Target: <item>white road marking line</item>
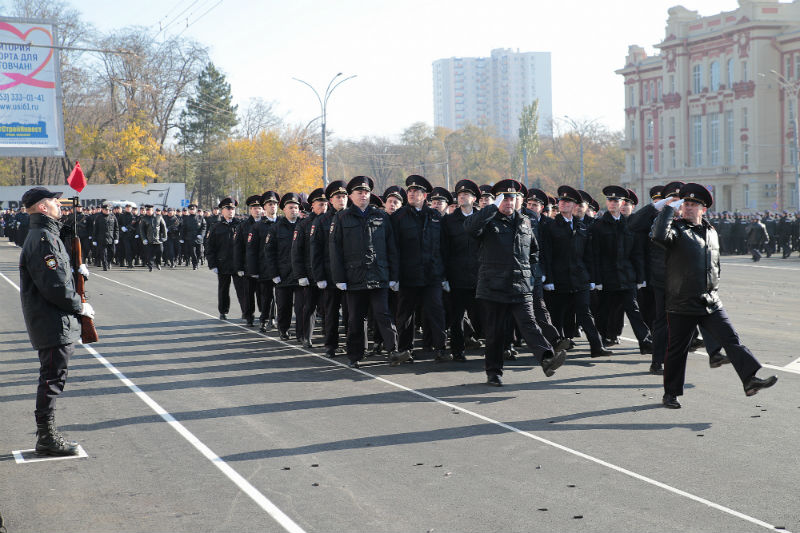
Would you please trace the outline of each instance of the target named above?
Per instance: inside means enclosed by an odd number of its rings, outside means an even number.
[[[20,291],[20,287],[18,286],[8,278],[5,274],[1,273],[0,272],[0,277],[2,277],[4,279],[18,291]]]
[[[640,474],[552,441],[502,422],[495,420],[460,406],[437,398],[382,377],[371,374],[361,369],[352,369],[343,364],[321,355],[258,332],[246,327],[226,321],[219,321],[227,324],[232,325],[282,344],[304,353],[355,372],[439,404],[471,416],[488,423],[499,426],[512,432],[613,470],[622,474],[683,497],[743,520],[770,530],[775,530],[775,526],[756,518]],[[215,318],[215,316],[166,298],[101,275],[96,274],[98,277],[157,298],[202,315]]]
[[[24,450],[17,450],[11,451],[17,464],[36,463],[34,462],[51,461],[84,458],[88,458],[88,455],[85,451],[82,446],[78,445],[78,454],[72,456],[46,457],[40,457],[25,459],[24,454],[28,452],[34,453],[36,449]]]
[[[786,267],[779,267],[749,264],[731,263],[723,262],[722,265],[726,267],[729,266],[735,266],[751,268],[759,268],[779,270],[796,271],[800,271],[800,268]]]
[[[122,373],[116,367],[89,345],[81,345],[146,404],[183,437],[256,503],[283,527],[289,533],[305,533],[303,529],[284,513],[242,476],[231,467],[155,401]],[[19,290],[6,276],[0,273],[10,284]],[[97,276],[106,279],[111,280],[102,276]]]

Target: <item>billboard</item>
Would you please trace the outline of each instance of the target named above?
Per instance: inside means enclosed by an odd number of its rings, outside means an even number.
[[[16,156],[39,157],[64,156],[64,141],[59,58],[55,26],[52,22],[24,19],[0,17],[0,156],[12,157]]]
[[[80,194],[67,185],[45,185],[49,190],[62,192],[64,198],[78,196],[83,207],[89,207],[107,202],[131,202],[136,205],[151,204],[157,207],[168,207],[181,208],[188,204],[185,198],[185,183],[151,183],[146,185],[136,184],[132,185],[94,184],[87,185]],[[16,209],[21,206],[21,196],[33,186],[0,186],[0,209]]]

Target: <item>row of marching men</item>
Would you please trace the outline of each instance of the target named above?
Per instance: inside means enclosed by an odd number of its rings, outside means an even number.
[[[653,353],[651,297],[644,315],[639,307],[640,294],[647,286],[647,239],[637,238],[627,216],[638,201],[633,192],[617,186],[604,187],[606,210],[602,217],[594,218],[597,203],[585,193],[564,185],[558,189],[557,218],[546,216],[552,201],[541,189],[528,190],[513,179],[479,187],[472,180],[459,180],[454,194],[432,186],[423,176],[413,175],[406,179],[406,189],[390,186],[381,197],[372,193],[374,181],[361,175],[347,182],[337,181],[308,195],[311,214],[300,219],[300,194],[268,192],[247,198],[248,217],[240,222],[234,215],[237,202],[229,197],[220,203],[221,220],[208,235],[208,266],[218,274],[218,300],[221,319],[230,312],[229,288],[234,284],[245,321],[254,327],[257,311],[262,333],[270,327],[270,311],[274,301],[276,312],[275,322],[281,339],[288,340],[293,314],[295,318],[295,339],[310,349],[316,311],[321,311],[324,351],[334,357],[340,350],[340,309],[346,314],[346,354],[354,367],[366,356],[368,323],[372,326],[374,343],[387,351],[391,365],[411,360],[418,322],[423,324],[424,344],[433,350],[435,362],[465,361],[465,348],[476,345],[475,337],[487,339],[487,373],[500,377],[503,360],[515,357],[514,345],[526,336],[515,319],[507,317],[501,326],[492,323],[496,315],[485,303],[497,297],[530,301],[536,325],[555,354],[576,347],[570,339],[579,335],[578,325],[589,340],[591,357],[608,356],[622,328],[622,313],[627,314],[642,353]],[[527,220],[536,250],[534,261],[530,257],[522,280],[498,267],[503,261],[482,250],[484,239],[469,225],[486,206],[513,195],[515,210]],[[503,334],[490,366],[488,330],[502,328]],[[492,293],[488,298],[477,293],[480,277],[486,278]],[[650,372],[660,373],[661,361],[654,355]]]

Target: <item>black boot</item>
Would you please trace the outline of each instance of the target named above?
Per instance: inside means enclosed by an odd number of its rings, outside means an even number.
[[[264,333],[268,332],[267,331],[266,322],[267,321],[263,320],[260,323],[260,327],[259,332]]]
[[[53,414],[48,417],[41,419],[37,419],[37,441],[35,447],[35,454],[41,456],[68,456],[77,455],[78,451],[76,442],[67,442],[61,434],[56,430]]]

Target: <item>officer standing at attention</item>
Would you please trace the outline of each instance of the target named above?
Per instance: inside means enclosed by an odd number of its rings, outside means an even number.
[[[415,311],[421,304],[425,314],[425,321],[430,329],[436,362],[451,361],[452,357],[446,350],[445,315],[442,292],[451,290],[445,278],[444,260],[442,256],[442,213],[426,205],[426,197],[433,189],[428,180],[419,175],[410,175],[406,180],[408,203],[390,216],[396,241],[399,261],[399,296],[397,313],[398,349],[404,351],[413,349],[415,322]]]
[[[664,363],[664,394],[662,402],[665,407],[675,409],[682,407],[677,397],[683,394],[687,356],[694,332],[698,325],[704,326],[722,345],[741,380],[747,396],[755,395],[760,389],[770,387],[777,382],[777,375],[763,379],[755,376],[761,366],[749,349],[742,344],[723,307],[718,292],[720,271],[719,254],[719,240],[716,230],[702,217],[714,202],[711,193],[700,184],[688,183],[680,188],[680,201],[673,197],[662,208],[654,223],[651,236],[654,241],[665,247],[665,288],[668,331],[667,353]],[[674,220],[676,208],[683,204],[681,218]]]
[[[512,317],[529,348],[540,362],[545,375],[552,376],[565,360],[567,353],[563,350],[555,353],[537,325],[532,304],[532,264],[538,261],[538,248],[528,217],[516,210],[517,196],[522,194],[522,183],[507,178],[494,185],[492,193],[496,198],[494,202],[466,220],[465,224],[468,232],[481,242],[478,280],[476,294],[484,306],[486,344],[485,367],[488,385],[501,387],[503,368],[503,346],[507,333],[508,319]]]
[[[81,329],[78,315],[94,318],[94,311],[89,303],[82,303],[75,289],[69,255],[59,235],[61,225],[57,220],[60,214],[60,207],[56,199],[61,197],[61,192],[52,192],[42,187],[33,187],[22,196],[22,203],[30,217],[31,226],[20,256],[20,291],[23,315],[32,346],[38,351],[40,366],[35,415],[37,430],[37,440],[35,449],[36,455],[67,456],[77,454],[77,443],[66,441],[56,428],[54,417],[56,398],[63,391],[67,376],[69,359],[74,352],[73,343],[80,339]],[[88,269],[82,264],[77,268],[78,274],[88,277]]]
[[[336,287],[345,292],[348,311],[347,353],[350,367],[357,368],[367,349],[367,314],[371,306],[377,328],[389,353],[390,365],[397,365],[409,359],[411,355],[409,351],[397,352],[397,331],[388,307],[388,288],[397,289],[399,276],[396,244],[389,215],[370,204],[370,194],[374,187],[374,180],[367,176],[356,176],[346,185],[351,205],[339,212],[331,224],[329,245],[332,277]]]
[[[290,192],[284,194],[281,198],[279,206],[283,211],[284,216],[279,218],[277,222],[271,225],[266,236],[261,261],[266,267],[266,272],[275,285],[276,319],[281,340],[288,340],[293,308],[295,316],[295,337],[299,342],[302,338],[302,296],[299,291],[298,278],[293,274],[291,251],[299,215],[301,199],[299,194]]]
[[[119,226],[116,217],[109,213],[109,205],[104,203],[101,208],[101,212],[94,221],[93,230],[93,244],[104,271],[107,271],[110,267],[110,263],[114,255],[114,246],[119,243]]]
[[[311,213],[297,224],[291,251],[293,275],[297,278],[303,294],[302,301],[303,305],[301,315],[296,318],[301,334],[301,341],[304,348],[309,349],[313,347],[311,339],[315,322],[316,310],[320,300],[321,290],[317,285],[311,262],[311,238],[315,219],[327,211],[328,201],[322,188],[317,188],[308,195],[308,202],[311,207]]]
[[[121,234],[121,249],[119,255],[120,258],[119,263],[120,266],[126,266],[133,269],[133,264],[135,233],[135,226],[134,222],[137,217],[132,213],[132,205],[126,204],[123,211],[118,218]]]
[[[167,226],[161,214],[154,214],[154,205],[145,205],[145,215],[140,218],[139,229],[142,244],[144,245],[145,262],[150,272],[152,272],[154,264],[158,270],[161,270],[161,266],[163,250],[163,244],[167,239]]]
[[[206,231],[206,222],[202,215],[197,213],[197,207],[194,203],[189,206],[189,215],[185,217],[181,229],[181,241],[184,245],[187,259],[191,259],[193,270],[197,270],[198,264],[202,254],[202,246]]]
[[[225,198],[219,204],[221,215],[220,221],[214,224],[208,234],[207,245],[207,252],[208,266],[218,277],[218,308],[220,315],[220,320],[226,320],[230,309],[230,286],[232,281],[240,306],[242,305],[242,290],[243,278],[237,275],[234,265],[234,240],[237,227],[239,223],[234,214],[238,202],[230,198]]]
[[[267,264],[262,261],[262,254],[267,244],[266,238],[271,226],[277,222],[277,213],[280,196],[276,191],[267,191],[261,195],[262,216],[259,222],[251,226],[252,240],[247,243],[246,258],[248,272],[256,272],[257,286],[256,298],[259,303],[260,315],[260,333],[267,333],[274,300],[275,286]]]
[[[259,307],[261,310],[263,305],[260,296],[257,298],[258,285],[259,267],[258,261],[251,261],[248,256],[253,257],[248,252],[251,246],[255,245],[254,240],[255,225],[259,223],[263,215],[262,200],[262,195],[251,195],[245,200],[250,216],[237,227],[234,245],[234,266],[239,277],[243,278],[242,313],[248,327],[254,327],[254,317],[257,299]]]

